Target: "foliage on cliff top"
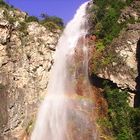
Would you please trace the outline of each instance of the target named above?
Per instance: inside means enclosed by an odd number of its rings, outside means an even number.
[[[64,28],[64,24],[62,19],[58,17],[54,16],[50,16],[46,14],[42,13],[44,14],[41,14],[42,20],[40,20],[40,23],[44,26],[48,28],[49,30],[58,29],[62,30]]]
[[[59,29],[60,30],[62,30],[64,28],[64,24],[62,19],[58,17],[54,16],[50,16],[46,14],[41,14],[42,19],[38,19],[38,18],[34,16],[30,16],[26,17],[26,22],[34,22],[35,21],[39,23],[44,26],[51,31]]]
[[[126,23],[121,24],[117,22],[121,13],[121,11],[125,6],[130,5],[133,0],[125,0],[127,1],[119,0],[94,0],[95,5],[93,5],[92,9],[90,11],[90,21],[91,25],[90,32],[91,34],[95,34],[98,38],[102,40],[103,44],[106,45],[110,44],[112,42],[113,38],[117,37],[119,33],[125,25]]]
[[[58,17],[54,16],[50,16],[46,14],[43,14],[41,15],[42,19],[38,19],[38,18],[34,16],[30,16],[26,17],[26,22],[34,22],[34,21],[39,23],[44,26],[49,30],[51,31],[55,30],[59,29],[57,30],[62,30],[64,28],[64,24],[62,19]]]
[[[0,7],[10,8],[8,7],[11,7],[2,0],[0,0]]]
[[[105,66],[110,66],[112,69],[116,67],[112,67],[113,62],[114,62],[120,65],[121,64],[125,62],[116,54],[116,53],[113,43],[118,36],[119,36],[121,31],[124,32],[128,24],[134,24],[138,22],[140,22],[140,19],[135,19],[135,16],[133,16],[132,17],[131,12],[136,13],[139,15],[139,11],[138,9],[140,8],[138,3],[134,0],[125,0],[127,1],[121,0],[95,0],[89,9],[89,22],[90,26],[89,33],[97,36],[97,41],[96,39],[95,46],[97,51],[94,54],[92,62],[93,62],[93,73],[97,73],[100,71],[98,70],[107,67]]]
[[[41,14],[42,19],[38,19],[37,17],[33,16],[27,16],[25,17],[25,21],[24,21],[25,23],[32,22],[37,22],[44,26],[49,30],[51,31],[59,29],[60,30],[62,30],[64,28],[64,24],[62,19],[58,17],[54,16],[50,16],[46,14]],[[16,10],[13,6],[9,5],[5,2],[2,0],[0,0],[0,7],[6,8],[7,10],[11,9],[9,10]],[[9,17],[11,16],[7,14],[8,16],[7,15],[8,19],[12,22],[15,22],[17,20],[16,17]]]

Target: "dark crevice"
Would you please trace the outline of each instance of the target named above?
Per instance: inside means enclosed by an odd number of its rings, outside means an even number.
[[[28,53],[27,56],[27,58],[30,62],[31,57]]]
[[[134,100],[134,107],[140,107],[140,38],[137,43],[136,54],[137,65],[138,75],[135,80],[136,82],[136,94]]]
[[[136,85],[135,90],[132,90],[129,88],[122,89],[122,88],[117,86],[117,84],[112,82],[111,80],[107,79],[106,79],[99,77],[95,74],[90,75],[89,77],[91,84],[97,87],[97,88],[101,88],[104,89],[105,87],[105,85],[109,85],[111,88],[115,88],[123,90],[121,91],[126,91],[132,93],[136,94],[135,95],[134,100],[134,107],[140,107],[140,38],[137,43],[136,51],[136,55],[137,65],[138,75],[135,80],[136,81]]]
[[[8,64],[8,62],[4,62],[6,63],[2,63],[1,67],[2,67]]]
[[[47,47],[52,51],[55,51],[56,49],[51,47]]]
[[[90,81],[92,85],[98,88],[102,88],[103,90],[104,86],[105,81],[106,82],[111,86],[115,88],[117,88],[117,84],[116,84],[111,81],[97,76],[98,75],[93,74],[89,76]]]
[[[109,86],[113,89],[121,89],[123,91],[129,92],[132,93],[136,93],[136,91],[134,91],[128,88],[123,89],[120,87],[119,88],[115,82],[114,84],[112,80],[111,82],[111,80],[102,78],[94,74],[93,74],[89,76],[90,82],[92,85],[98,88],[100,88],[104,89],[107,84]]]

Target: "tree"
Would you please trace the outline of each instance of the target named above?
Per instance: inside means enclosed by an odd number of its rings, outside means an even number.
[[[49,22],[53,22],[55,24],[60,27],[63,27],[64,25],[63,20],[61,18],[54,16],[49,16],[48,14],[42,13],[41,16],[42,20],[40,21],[43,23]]]

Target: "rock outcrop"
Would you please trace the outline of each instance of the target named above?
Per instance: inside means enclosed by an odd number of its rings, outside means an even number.
[[[140,25],[138,22],[137,24],[133,24],[128,26],[125,31],[122,31],[119,37],[116,39],[114,41],[109,48],[105,59],[109,58],[110,56],[110,63],[106,65],[100,69],[98,75],[103,78],[108,79],[109,79],[118,85],[118,87],[120,87],[123,89],[130,89],[131,91],[135,91],[136,89],[136,77],[138,76],[138,72],[136,55],[138,47],[137,45],[140,37]]]
[[[130,94],[131,96],[131,100],[130,105],[132,106],[136,103],[134,102],[139,102],[140,104],[140,97],[136,96],[140,93],[139,91],[140,85],[139,86],[140,79],[139,81],[140,67],[139,69],[140,61],[139,63],[140,47],[140,17],[140,1],[134,0],[131,4],[130,6],[123,7],[125,8],[121,10],[120,18],[119,16],[117,23],[126,25],[121,28],[123,28],[120,32],[118,36],[109,44],[111,45],[103,46],[105,48],[98,49],[96,41],[95,40],[92,44],[92,41],[91,44],[95,45],[95,50],[93,54],[93,58],[91,60],[89,69],[93,70],[89,70],[96,75],[96,76],[105,80],[108,80],[113,83],[117,85],[117,87],[123,90],[127,90]]]
[[[27,14],[18,10],[2,8],[0,8],[0,140],[23,140],[24,138],[29,132],[39,105],[41,101],[47,93],[46,93],[48,81],[48,77],[53,63],[53,58],[56,44],[62,31],[56,30],[52,32],[48,30],[37,22],[26,22]],[[92,49],[93,45],[89,50],[89,55],[91,59],[92,53],[96,59],[93,59],[94,62],[93,69],[97,69],[95,71],[96,76],[101,78],[110,80],[122,89],[126,89],[130,92],[136,93],[139,92],[140,86],[140,41],[140,22],[139,24],[140,16],[140,1],[135,0],[131,6],[127,7],[123,10],[121,15],[117,23],[122,23],[127,20],[131,20],[131,24],[128,24],[126,28],[122,30],[118,37],[110,44],[106,49],[102,50],[101,55],[96,52],[96,47]],[[103,90],[94,87],[95,97],[98,106],[102,105],[105,108],[98,109],[101,115],[101,112],[106,113],[107,107],[106,103],[100,94]],[[77,85],[77,92],[81,93],[80,89],[82,85],[81,80]],[[96,43],[96,36],[92,36],[91,40],[94,42],[92,45]],[[79,60],[81,58],[82,58],[81,54],[83,54],[77,50]]]
[[[53,57],[56,44],[60,35],[61,31],[57,30],[53,32],[51,32],[37,22],[26,23],[25,19],[28,15],[25,13],[18,10],[2,8],[0,8],[0,140],[18,140],[23,139],[25,132],[28,133],[30,126],[33,121],[34,115],[37,110],[38,106],[46,93],[46,90],[48,82],[48,76],[53,63]]]
[[[111,44],[102,50],[100,51],[94,52],[94,54],[92,62],[94,63],[92,67],[94,72],[98,77],[109,80],[116,84],[118,85],[116,86],[123,90],[126,90],[131,93],[134,98],[134,94],[138,94],[138,91],[140,87],[138,83],[139,83],[139,72],[140,72],[139,68],[140,62],[139,57],[140,53],[139,49],[140,49],[140,22],[140,1],[136,0],[132,2],[130,6],[125,7],[121,12],[118,22],[120,24],[124,23],[126,24],[125,28],[123,28],[117,38],[114,39]],[[133,100],[131,104],[132,106],[133,102]]]

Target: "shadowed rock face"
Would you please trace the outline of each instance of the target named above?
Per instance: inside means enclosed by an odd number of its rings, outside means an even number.
[[[36,112],[41,101],[46,93],[46,90],[48,82],[48,76],[50,72],[51,67],[53,63],[53,57],[56,43],[57,43],[60,34],[59,30],[52,32],[48,31],[45,27],[36,22],[26,23],[20,23],[25,21],[26,14],[17,10],[10,9],[0,8],[0,140],[8,140],[6,139],[14,140],[22,138],[25,133],[25,129],[28,133],[28,129],[33,121],[34,115]],[[7,13],[7,17],[5,13]]]
[[[137,43],[136,56],[137,63],[138,75],[136,78],[136,94],[134,100],[134,107],[139,107],[140,105],[140,38]]]

